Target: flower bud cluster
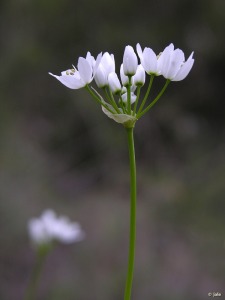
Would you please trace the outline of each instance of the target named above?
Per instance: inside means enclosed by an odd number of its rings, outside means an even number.
[[[76,68],[62,72],[60,76],[50,74],[59,80],[64,85],[72,89],[77,89],[85,87],[94,98],[111,114],[123,114],[132,116],[137,119],[145,113],[152,105],[146,108],[144,106],[148,97],[154,77],[162,75],[166,80],[166,84],[158,96],[154,103],[160,98],[170,81],[181,81],[188,75],[194,63],[193,52],[186,61],[182,50],[178,49],[174,49],[174,45],[172,43],[168,46],[158,55],[150,48],[146,46],[143,51],[139,43],[136,46],[136,53],[133,47],[129,45],[125,47],[122,63],[120,67],[120,80],[115,71],[115,62],[114,55],[107,52],[99,54],[96,59],[88,52],[86,58],[80,57]],[[131,105],[139,100],[140,89],[145,84],[146,74],[151,76],[148,90],[137,113],[136,114],[137,104],[136,102],[132,111]],[[99,93],[88,85],[94,80],[98,88],[103,89],[107,100],[105,101]],[[117,101],[114,98],[115,94],[119,97]],[[137,96],[135,93],[137,88]]]

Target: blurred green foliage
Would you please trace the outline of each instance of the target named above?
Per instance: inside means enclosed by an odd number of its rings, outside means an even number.
[[[225,0],[195,0],[105,1],[39,0],[1,0],[0,5],[0,64],[1,100],[0,120],[0,299],[7,300],[21,299],[35,258],[27,237],[27,222],[30,217],[39,215],[42,210],[49,207],[80,222],[87,236],[85,241],[70,247],[59,246],[47,261],[39,291],[39,299],[117,300],[122,298],[127,260],[129,201],[129,183],[126,138],[123,128],[106,118],[84,90],[70,91],[48,75],[48,70],[56,74],[76,63],[79,56],[84,56],[88,50],[95,56],[100,52],[108,51],[115,54],[118,71],[125,45],[140,42],[142,46],[150,46],[158,53],[171,42],[183,50],[187,57],[194,49],[196,62],[190,74],[184,81],[172,84],[157,106],[136,124],[136,143],[138,174],[138,224],[136,270],[134,285],[134,299],[200,300],[207,298],[208,292],[220,292],[224,294],[225,268],[225,200],[225,120],[224,116],[225,48]],[[154,89],[159,89],[163,81],[159,79]]]

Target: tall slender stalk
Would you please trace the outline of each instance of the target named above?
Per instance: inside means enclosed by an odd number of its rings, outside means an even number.
[[[130,231],[129,250],[128,267],[127,274],[125,291],[124,296],[124,300],[131,300],[132,285],[134,269],[135,253],[136,228],[136,169],[135,152],[134,143],[133,132],[133,128],[126,128],[127,132],[128,140],[129,158],[130,162]]]
[[[50,249],[44,248],[40,248],[42,249],[38,249],[37,253],[36,262],[33,269],[27,289],[25,297],[25,300],[35,300],[36,298],[37,287],[40,276],[44,263],[46,256],[49,250]]]

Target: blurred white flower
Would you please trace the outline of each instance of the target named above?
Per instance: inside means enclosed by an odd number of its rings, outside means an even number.
[[[170,45],[166,47],[159,57],[158,60],[158,67],[161,73],[165,78],[170,80],[173,81],[178,81],[182,80],[187,76],[191,69],[194,63],[193,55],[193,51],[185,63],[185,59],[183,51],[179,49],[174,49],[174,45],[171,43]]]
[[[102,57],[102,56],[101,52],[97,57],[96,62],[93,56],[92,56],[89,51],[86,56],[86,58],[80,57],[79,57],[78,61],[77,70],[75,67],[66,71],[61,72],[61,76],[58,76],[53,74],[49,72],[49,74],[56,78],[57,79],[63,84],[67,87],[71,89],[77,89],[85,87],[88,84],[92,81],[95,74],[97,70]]]
[[[37,246],[46,245],[44,244],[49,244],[54,241],[62,242],[67,244],[79,241],[84,238],[84,233],[81,229],[78,223],[71,222],[67,217],[63,216],[57,217],[54,211],[50,210],[45,210],[39,218],[33,218],[29,220],[28,225],[28,230],[31,241]]]

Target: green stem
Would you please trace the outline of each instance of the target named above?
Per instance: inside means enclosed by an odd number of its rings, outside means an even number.
[[[33,269],[30,279],[27,289],[25,297],[25,300],[35,300],[38,282],[40,278],[41,273],[44,263],[46,257],[49,250],[49,249],[45,248],[42,248],[38,249],[37,255],[36,262]]]
[[[150,78],[149,85],[147,91],[143,100],[140,107],[139,108],[138,112],[136,113],[139,114],[140,114],[145,104],[150,92],[152,85],[155,75],[151,75]]]
[[[127,128],[128,144],[129,153],[130,167],[130,189],[131,187],[130,194],[130,233],[129,250],[128,267],[127,274],[125,291],[124,296],[124,300],[130,300],[131,298],[132,285],[134,268],[135,255],[135,251],[136,229],[136,171],[135,152],[133,134],[133,128]]]
[[[146,113],[159,99],[163,94],[165,91],[167,87],[170,82],[170,81],[168,78],[165,84],[160,92],[152,102],[147,106],[145,110],[144,110],[140,113],[137,115],[137,119],[138,119]]]
[[[127,88],[127,106],[128,114],[131,115],[131,92],[132,78],[131,80],[132,76],[128,76],[129,78],[129,82]]]
[[[86,85],[85,87],[86,89],[95,100],[96,101],[101,105],[107,109],[107,110],[113,114],[114,114],[116,113],[112,111],[101,99],[101,98],[98,97],[92,90],[89,86],[90,85]]]
[[[109,88],[109,94],[108,98],[109,96],[109,100],[116,112],[119,114],[120,112],[115,100],[111,90]],[[108,94],[106,90],[105,91],[107,96]]]
[[[138,86],[137,89],[137,95],[133,110],[133,116],[135,116],[138,102],[140,97],[140,94],[141,86]]]
[[[126,103],[123,102],[121,94],[120,95],[120,99],[119,97],[120,105],[122,108],[124,113],[127,114],[128,114]]]
[[[118,100],[119,105],[122,110],[125,115],[126,113],[126,112],[123,100],[122,101],[121,93],[119,96],[119,102]]]

